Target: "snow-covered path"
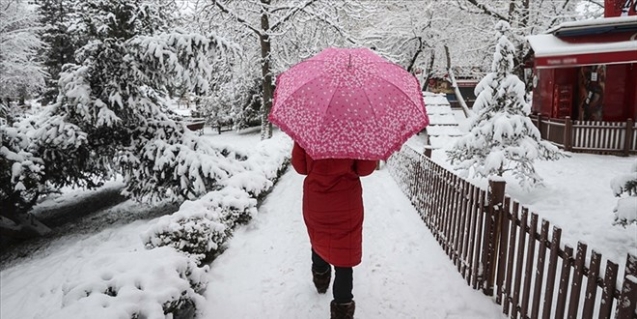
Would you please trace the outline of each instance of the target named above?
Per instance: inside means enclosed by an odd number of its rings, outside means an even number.
[[[365,211],[363,263],[354,268],[354,297],[357,303],[356,317],[365,319],[384,318],[419,318],[436,319],[440,318],[485,319],[502,318],[500,309],[488,298],[468,286],[420,219],[417,213],[386,170],[382,169],[363,179]],[[206,293],[207,305],[204,318],[240,319],[245,318],[328,318],[331,290],[325,295],[319,295],[313,287],[310,271],[310,248],[301,213],[302,177],[290,169],[282,178],[260,208],[258,217],[247,226],[238,229],[229,243],[229,247],[211,266],[209,287]]]

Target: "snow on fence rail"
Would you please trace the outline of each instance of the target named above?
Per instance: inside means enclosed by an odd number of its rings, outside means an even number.
[[[538,230],[538,215],[521,206],[517,201],[505,196],[505,181],[490,181],[489,191],[485,191],[452,173],[425,156],[405,146],[401,151],[394,154],[387,163],[391,174],[419,212],[422,219],[470,286],[494,297],[494,301],[503,306],[503,313],[512,318],[548,319],[561,318],[605,318],[634,319],[637,302],[637,257],[628,254],[622,283],[618,285],[618,265],[607,259],[603,277],[601,276],[602,254],[592,250],[589,264],[586,264],[587,245],[580,242],[575,250],[567,245],[561,246],[561,229],[543,219]]]
[[[552,142],[568,151],[591,153],[608,153],[625,155],[626,156],[632,153],[637,153],[637,125],[631,118],[624,122],[586,121],[571,120],[569,116],[564,119],[557,119],[545,118],[538,114],[530,115],[533,122],[540,131],[542,138]]]

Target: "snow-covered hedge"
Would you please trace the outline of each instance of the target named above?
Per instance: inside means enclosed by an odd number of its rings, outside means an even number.
[[[245,191],[230,186],[217,191],[210,192],[200,199],[193,201],[185,201],[176,213],[160,218],[158,222],[146,232],[142,234],[142,240],[148,249],[164,246],[170,246],[184,253],[198,263],[210,258],[218,252],[236,224],[249,221],[256,213],[257,200],[251,197]]]
[[[182,204],[179,211],[171,215],[162,217],[153,227],[146,232],[142,234],[142,239],[146,248],[150,249],[165,246],[170,246],[185,254],[199,264],[210,252],[216,252],[219,247],[218,243],[224,242],[229,233],[229,228],[222,223],[219,211],[211,210],[207,207],[206,202],[201,200],[197,201],[187,201]]]
[[[291,152],[292,142],[287,136],[282,135],[277,137],[262,141],[249,153],[248,157],[244,162],[244,169],[219,183],[224,188],[210,192],[201,198],[196,200],[184,202],[176,213],[160,218],[158,222],[142,235],[142,239],[146,247],[150,249],[163,246],[171,246],[183,252],[198,263],[211,258],[219,252],[235,226],[246,223],[256,215],[258,202],[273,186],[287,166]]]
[[[262,141],[251,150],[240,168],[229,177],[219,182],[222,188],[208,193],[199,199],[184,202],[174,214],[160,218],[140,236],[147,249],[103,256],[95,264],[95,270],[87,274],[81,274],[63,285],[62,308],[56,311],[52,309],[49,318],[97,318],[147,319],[192,318],[205,300],[201,294],[207,283],[208,266],[203,264],[207,259],[221,252],[221,248],[231,234],[236,225],[246,222],[256,215],[258,200],[271,189],[289,163],[292,142],[287,136],[278,136],[269,140]]]
[[[180,312],[200,308],[205,299],[200,293],[206,286],[205,275],[210,267],[198,267],[194,261],[170,247],[162,247],[157,249],[136,251],[103,256],[95,265],[95,271],[63,284],[62,310],[56,311],[51,308],[51,314],[46,317],[53,319],[82,318],[105,319],[122,318],[168,318],[181,317]]]
[[[142,234],[142,239],[146,247],[150,249],[163,246],[170,246],[184,253],[198,263],[210,259],[220,252],[226,240],[237,225],[247,223],[257,214],[257,208],[258,200],[271,189],[289,163],[292,141],[286,136],[279,136],[261,142],[251,151],[247,159],[243,162],[244,166],[242,171],[233,173],[232,176],[218,183],[224,188],[210,192],[199,199],[184,202],[176,213],[162,218],[146,232]]]

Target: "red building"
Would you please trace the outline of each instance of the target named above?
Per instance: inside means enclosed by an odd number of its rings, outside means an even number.
[[[568,117],[575,120],[588,121],[603,121],[614,122],[637,118],[637,0],[606,0],[605,18],[594,20],[564,23],[546,33],[527,37],[532,49],[531,63],[533,70],[533,112],[538,113],[545,117],[558,119]]]

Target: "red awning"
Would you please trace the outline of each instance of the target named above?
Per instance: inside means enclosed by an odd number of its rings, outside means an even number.
[[[624,41],[604,43],[568,43],[551,34],[541,34],[526,37],[528,40],[534,52],[534,63],[536,68],[550,68],[569,67],[600,64],[614,64],[637,63],[637,41],[634,39],[628,41]]]

